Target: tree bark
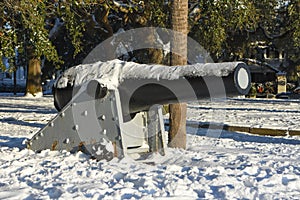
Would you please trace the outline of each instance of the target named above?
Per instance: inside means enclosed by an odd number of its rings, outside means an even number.
[[[33,58],[29,60],[27,77],[26,88],[26,94],[24,95],[30,95],[35,96],[40,95],[42,94],[41,75],[41,64],[40,59],[34,58]]]
[[[14,87],[13,85],[13,92],[15,96],[17,93],[17,79],[16,81],[17,77],[17,70],[18,69],[14,68],[13,77],[13,81],[14,85],[13,83]]]
[[[188,0],[174,0],[173,2],[171,14],[171,22],[172,28],[174,32],[171,43],[171,54],[170,65],[187,65],[187,37],[186,37],[188,29]],[[186,103],[179,103],[177,104],[171,104],[169,107],[170,114],[169,121],[170,119],[169,142],[169,147],[177,148],[181,148],[186,149]],[[176,32],[180,32],[182,34],[176,34]]]

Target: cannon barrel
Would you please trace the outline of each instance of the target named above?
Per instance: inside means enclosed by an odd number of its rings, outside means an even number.
[[[247,95],[251,86],[251,78],[249,70],[246,64],[239,62],[213,63],[178,66],[144,65],[130,62],[118,61],[109,61],[104,64],[100,63],[92,65],[82,65],[76,68],[68,70],[59,78],[53,88],[54,100],[56,108],[60,110],[66,105],[79,90],[83,83],[93,80],[97,80],[99,86],[94,86],[96,93],[100,93],[104,94],[106,91],[106,87],[110,88],[112,84],[119,91],[122,105],[123,113],[128,114],[134,113],[149,109],[152,105],[159,104],[165,104],[179,102],[185,102],[205,98],[212,98],[241,95]],[[78,76],[81,72],[82,76]],[[63,88],[60,84],[63,83]]]

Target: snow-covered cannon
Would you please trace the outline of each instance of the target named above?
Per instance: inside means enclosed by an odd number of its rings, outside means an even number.
[[[247,65],[241,62],[211,63],[169,67],[165,66],[140,64],[116,60],[76,66],[65,71],[57,80],[53,87],[54,102],[59,114],[28,141],[28,148],[38,152],[45,149],[75,151],[81,150],[98,159],[111,159],[115,156],[119,157],[127,154],[136,155],[154,151],[158,151],[163,154],[165,143],[165,135],[162,111],[162,105],[177,102],[185,102],[205,98],[209,98],[242,95],[248,94],[251,86],[251,78]]]

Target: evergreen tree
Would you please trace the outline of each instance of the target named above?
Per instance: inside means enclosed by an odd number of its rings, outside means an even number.
[[[10,64],[15,67],[16,59],[18,54],[22,55],[24,63],[27,63],[28,70],[26,90],[26,94],[30,94],[34,96],[42,92],[41,81],[40,74],[41,76],[41,69],[40,62],[41,56],[45,56],[46,58],[55,62],[59,61],[57,53],[54,47],[49,40],[48,36],[48,32],[45,28],[45,20],[48,14],[46,11],[48,5],[42,1],[24,0],[15,1],[11,0],[6,0],[8,1],[0,2],[1,24],[2,25],[0,30],[1,34],[0,41],[1,48],[0,55],[9,59]]]
[[[79,1],[75,0],[59,1],[54,0],[48,1],[22,0],[7,0],[0,3],[0,56],[8,58],[12,71],[17,67],[16,63],[23,61],[27,66],[31,63],[40,63],[41,56],[46,58],[46,66],[53,71],[60,66],[63,70],[80,63],[91,50],[102,41],[111,36],[121,28],[128,29],[146,26],[156,26],[170,28],[171,5],[173,1],[125,1],[121,4],[116,1],[94,0]],[[265,41],[268,45],[272,45],[284,52],[289,60],[299,66],[299,45],[300,41],[299,10],[299,0],[264,0],[260,1],[240,0],[221,0],[215,1],[189,0],[189,21],[188,34],[210,52],[215,61],[224,61],[235,60],[245,57],[250,57],[255,49],[253,45],[256,41]],[[144,53],[137,51],[132,53],[132,57],[139,57],[139,62],[166,63],[160,52],[155,50],[148,50],[144,60],[143,57]],[[16,52],[23,58],[16,62]],[[41,89],[33,89],[30,93],[34,93]],[[32,81],[39,85],[40,81]],[[37,62],[28,62],[32,59]],[[40,74],[39,70],[34,74]]]

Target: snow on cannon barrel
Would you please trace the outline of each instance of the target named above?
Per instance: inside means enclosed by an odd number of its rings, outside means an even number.
[[[67,70],[57,81],[53,88],[54,98],[54,102],[57,110],[61,110],[72,98],[78,91],[82,84],[91,80],[99,80],[99,84],[110,85],[118,89],[121,95],[121,102],[124,103],[129,100],[129,113],[134,113],[144,110],[148,110],[151,105],[158,104],[168,104],[179,100],[186,101],[210,97],[244,95],[249,93],[251,81],[250,73],[245,63],[239,62],[211,63],[203,64],[198,64],[182,66],[174,66],[168,67],[160,65],[147,65],[115,60],[109,62],[101,63],[101,62],[90,65],[81,65]],[[223,88],[218,88],[217,82],[222,79]],[[187,82],[189,84],[187,89]]]
[[[178,66],[147,65],[116,60],[76,66],[65,71],[57,80],[53,88],[54,102],[59,114],[28,141],[28,148],[38,152],[45,149],[60,150],[67,150],[73,152],[80,150],[98,159],[111,159],[115,156],[120,157],[127,155],[138,156],[142,154],[155,151],[164,154],[165,140],[165,133],[161,105],[170,103],[191,101],[203,98],[210,98],[243,95],[248,94],[251,86],[251,79],[249,70],[246,64],[239,62],[213,63]]]

